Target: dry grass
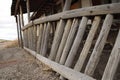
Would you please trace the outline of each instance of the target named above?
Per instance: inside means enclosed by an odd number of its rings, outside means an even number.
[[[18,40],[12,40],[14,41],[9,41],[5,42],[5,48],[17,47],[18,45]]]

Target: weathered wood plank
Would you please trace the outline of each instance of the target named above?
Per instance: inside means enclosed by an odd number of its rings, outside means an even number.
[[[55,71],[60,74],[66,78],[70,80],[96,80],[94,79],[93,78],[81,73],[76,71],[64,66],[54,62],[38,54],[34,51],[31,50],[27,48],[23,48],[26,50],[29,52],[30,52],[30,54],[34,56],[43,63],[47,65]]]
[[[58,24],[57,28],[54,38],[51,50],[49,57],[49,59],[54,60],[57,53],[58,48],[63,34],[65,25],[65,23],[61,18],[59,25]]]
[[[115,74],[117,68],[120,61],[120,28],[119,31],[115,44],[113,49],[111,53],[106,67],[103,75],[102,80],[113,80],[113,78]]]
[[[104,46],[109,32],[112,24],[113,18],[113,16],[109,14],[106,16],[106,17],[104,22],[99,36],[96,43],[90,58],[87,65],[85,70],[85,74],[90,75],[92,76],[97,65],[99,61],[100,56]]]
[[[49,37],[50,33],[51,23],[49,22],[48,21],[46,31],[44,37],[45,35],[44,42],[42,51],[42,55],[45,56],[47,54],[48,42]]]
[[[82,19],[79,26],[77,33],[77,34],[74,41],[71,49],[65,63],[65,66],[71,67],[71,66],[76,54],[77,54],[77,51],[81,42],[82,39],[85,32],[85,30],[87,26],[86,27],[88,20],[88,18],[86,17],[82,17]]]
[[[47,24],[45,23],[44,22],[44,27],[42,36],[42,40],[40,50],[40,54],[43,54],[43,48],[45,36]]]
[[[37,43],[37,29],[36,25],[33,25],[33,50],[36,51]]]
[[[62,64],[66,63],[65,62],[70,49],[74,40],[75,34],[78,28],[78,19],[75,18],[73,21],[70,32],[67,39],[63,52],[59,63]]]
[[[81,71],[83,65],[87,56],[92,43],[92,41],[94,37],[98,27],[99,27],[100,22],[101,18],[98,16],[97,15],[94,19],[94,21],[93,21],[91,29],[88,35],[85,43],[83,48],[81,52],[78,60],[76,64],[75,65],[74,69],[78,71]]]
[[[43,28],[43,24],[40,24],[39,29],[39,35],[37,43],[37,53],[40,53],[40,49],[42,41],[42,37],[44,26]]]
[[[95,6],[82,8],[68,11],[66,11],[56,14],[44,17],[34,20],[34,24],[38,24],[50,21],[54,21],[58,20],[62,18],[63,19],[73,18],[76,17],[87,16],[98,15],[111,14],[120,13],[120,5],[119,7],[120,3],[111,3],[113,4],[108,4]],[[31,22],[28,24],[23,28],[21,29],[23,30],[29,27],[30,27],[31,24],[32,26]]]
[[[67,20],[67,21],[63,35],[59,48],[57,52],[56,58],[55,61],[58,62],[60,61],[60,58],[62,54],[65,44],[69,34],[71,28],[72,22],[72,20],[71,19]]]
[[[61,41],[64,30],[65,25],[65,21],[61,19],[60,18],[60,22],[58,26],[57,27],[56,33],[54,38],[51,50],[49,57],[49,59],[54,60],[55,60],[55,59],[57,52],[57,51],[59,47],[59,45]],[[72,0],[66,0],[65,3],[63,10],[63,12],[69,10],[71,5]]]

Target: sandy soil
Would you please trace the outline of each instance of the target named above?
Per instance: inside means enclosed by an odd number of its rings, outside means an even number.
[[[54,71],[51,70],[51,69],[40,62],[37,61],[37,60],[24,50],[20,48],[16,47],[12,48],[5,48],[4,43],[1,43],[0,46],[0,80],[59,80],[59,78]]]

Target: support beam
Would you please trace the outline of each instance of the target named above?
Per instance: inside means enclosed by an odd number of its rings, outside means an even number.
[[[30,1],[28,0],[26,0],[27,11],[28,15],[28,22],[30,22]]]
[[[34,51],[31,50],[27,48],[23,48],[26,50],[32,55],[35,57],[43,63],[50,67],[51,68],[55,71],[60,74],[66,78],[70,80],[96,80],[94,79],[93,78],[81,73],[76,71],[64,66],[50,60],[38,54]]]
[[[60,22],[58,26],[57,27],[57,28],[53,42],[50,54],[49,59],[54,60],[55,60],[56,55],[61,41],[64,30],[65,25],[65,21],[62,19],[60,19]],[[69,10],[71,5],[72,0],[66,0],[63,10],[63,12]]]
[[[34,20],[34,24],[38,24],[50,21],[55,21],[61,19],[66,19],[78,17],[84,16],[88,16],[101,15],[110,14],[114,14],[119,13],[120,15],[120,5],[119,7],[120,3],[111,3],[113,4],[108,4],[96,6],[82,8],[68,11],[63,12],[48,16],[44,17]],[[27,24],[23,29],[24,31],[24,29],[29,27],[33,24],[31,23]]]
[[[18,14],[19,27],[20,32],[20,36],[21,48],[23,48],[23,40],[22,36],[21,25],[20,14]]]
[[[111,53],[106,67],[103,75],[102,80],[113,80],[115,73],[118,67],[118,65],[120,61],[120,28],[119,31],[116,41],[116,42],[113,49]]]
[[[23,15],[22,6],[20,4],[19,8],[20,6],[20,13],[21,17],[22,27],[24,27],[24,20]]]
[[[105,43],[107,39],[107,37],[111,27],[113,19],[113,15],[109,14],[108,14],[105,19],[101,30],[98,38],[92,53],[89,60],[85,70],[85,74],[92,76],[94,72],[99,61],[100,57],[102,53],[102,51],[104,47]]]
[[[18,23],[19,25],[18,21],[18,17],[16,16],[15,15],[17,27],[17,31],[18,41],[19,48],[21,44],[20,43],[20,32],[19,27]]]

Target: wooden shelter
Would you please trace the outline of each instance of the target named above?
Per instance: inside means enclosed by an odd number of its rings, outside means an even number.
[[[14,15],[16,18],[18,34],[19,45],[29,52],[39,60],[50,67],[51,68],[55,71],[60,74],[60,79],[64,80],[66,78],[70,80],[119,80],[120,78],[120,77],[116,75],[120,75],[120,64],[119,66],[120,58],[120,0],[13,0],[11,8],[11,15]],[[24,12],[28,14],[28,24],[24,26],[24,21],[23,17]],[[29,14],[32,12],[32,15]]]

